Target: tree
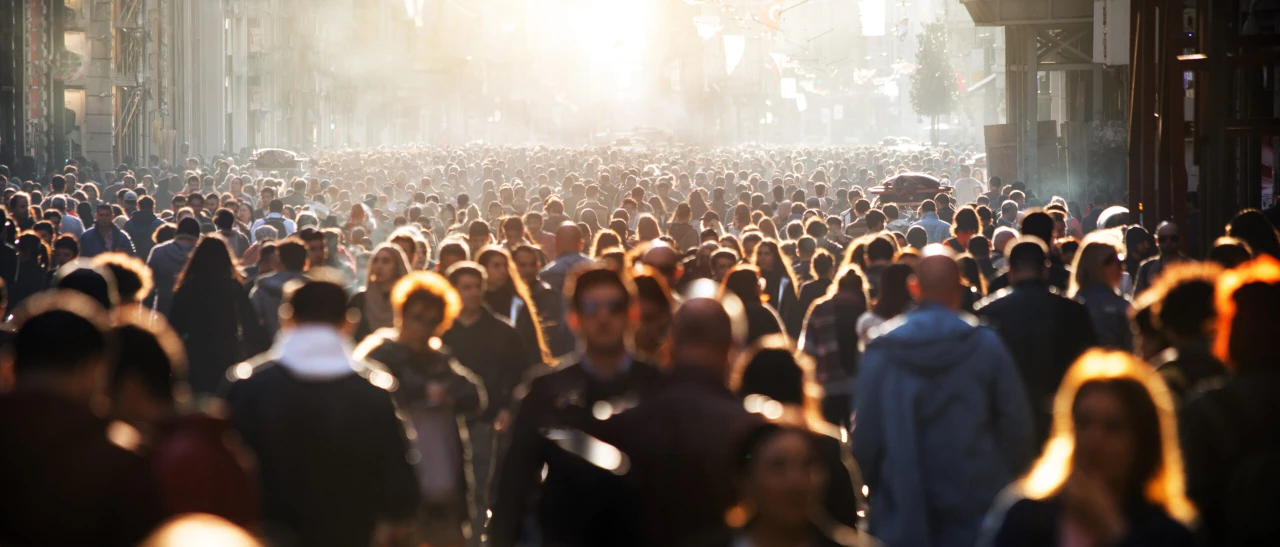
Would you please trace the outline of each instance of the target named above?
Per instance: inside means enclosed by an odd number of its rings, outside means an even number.
[[[918,115],[930,117],[931,125],[931,141],[937,145],[939,118],[950,115],[958,99],[958,87],[954,71],[949,58],[949,49],[946,26],[940,18],[931,23],[925,23],[923,32],[917,35],[918,46],[917,53],[917,67],[911,78],[910,100],[912,107]]]

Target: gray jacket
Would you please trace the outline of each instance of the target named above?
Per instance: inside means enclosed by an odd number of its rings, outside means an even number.
[[[289,281],[306,277],[303,273],[281,270],[264,276],[258,280],[250,294],[250,299],[254,309],[268,334],[273,338],[280,328],[279,321],[279,308],[282,303],[284,287]]]
[[[167,315],[170,309],[176,279],[185,266],[195,246],[195,239],[187,237],[180,237],[153,247],[146,263],[152,271],[155,289],[155,309],[161,313]]]

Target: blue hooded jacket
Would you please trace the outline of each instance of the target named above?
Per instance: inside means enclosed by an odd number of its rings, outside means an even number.
[[[856,407],[853,450],[870,489],[869,532],[889,546],[973,546],[985,515],[998,493],[1026,468],[1034,455],[1032,414],[1014,361],[996,332],[980,325],[975,317],[928,303],[877,328],[881,334],[869,343],[862,359],[855,399]]]

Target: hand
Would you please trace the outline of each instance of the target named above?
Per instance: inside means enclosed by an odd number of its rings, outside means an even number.
[[[510,424],[512,416],[510,411],[506,409],[502,409],[497,415],[494,420],[494,427],[495,431],[505,431]]]
[[[1076,469],[1067,480],[1062,489],[1062,496],[1068,516],[1083,528],[1095,539],[1106,544],[1114,544],[1120,542],[1127,533],[1127,524],[1123,516],[1123,512],[1115,496],[1104,482],[1094,474]]]

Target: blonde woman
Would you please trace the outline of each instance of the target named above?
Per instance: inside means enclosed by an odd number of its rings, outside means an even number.
[[[1032,470],[1009,491],[1018,500],[1010,505],[1007,498],[989,519],[988,540],[978,544],[998,547],[1015,546],[1133,545],[1194,546],[1188,526],[1196,517],[1195,509],[1184,493],[1184,474],[1172,399],[1161,377],[1149,366],[1127,353],[1094,349],[1081,357],[1068,371],[1055,398],[1053,434]]]
[[[1068,295],[1085,306],[1089,311],[1099,346],[1133,351],[1133,337],[1128,318],[1129,311],[1132,307],[1129,301],[1120,291],[1124,270],[1120,252],[1121,247],[1106,233],[1088,236],[1075,256]]]

